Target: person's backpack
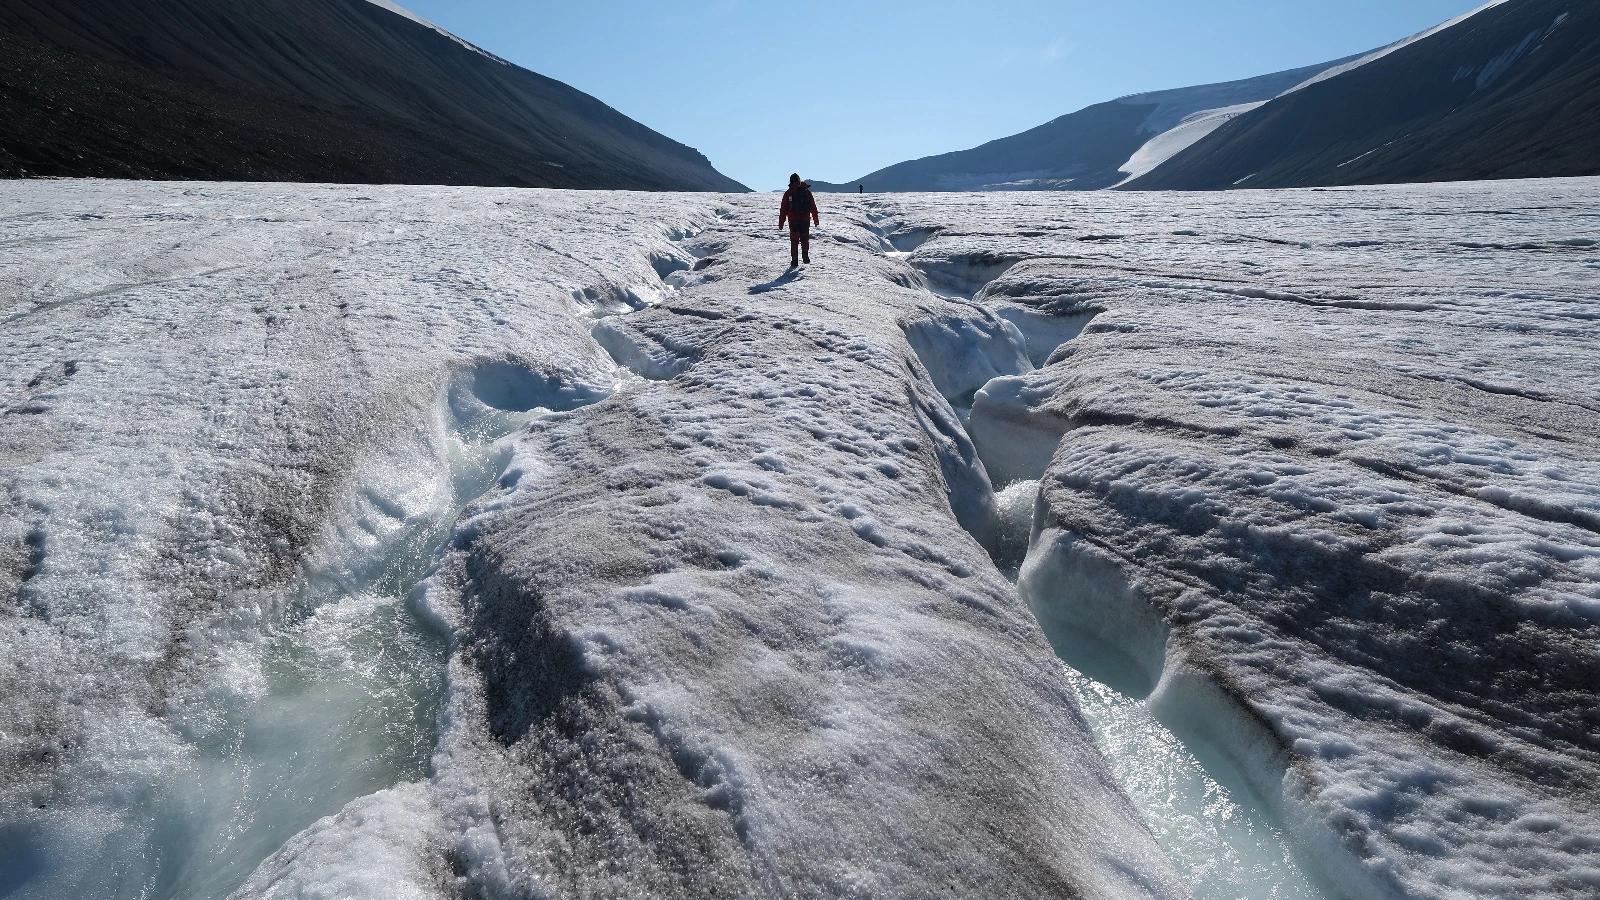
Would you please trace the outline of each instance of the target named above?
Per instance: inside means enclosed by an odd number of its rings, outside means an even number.
[[[814,199],[810,190],[804,187],[796,187],[791,196],[790,205],[790,215],[793,220],[802,224],[806,223],[814,207]]]

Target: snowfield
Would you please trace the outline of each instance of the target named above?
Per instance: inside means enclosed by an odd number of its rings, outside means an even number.
[[[16,182],[0,185],[0,466],[0,892],[20,897],[1126,897],[1593,897],[1600,880],[1600,183],[1574,180],[1232,194],[826,195],[811,266],[789,273],[774,197],[349,186]]]

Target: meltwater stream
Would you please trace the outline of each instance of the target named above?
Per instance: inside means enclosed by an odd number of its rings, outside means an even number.
[[[509,456],[508,436],[548,409],[511,412],[481,408],[471,423],[460,423],[447,439],[452,498],[448,508],[415,522],[379,556],[351,575],[313,577],[299,608],[265,638],[261,652],[263,687],[256,700],[232,712],[225,725],[197,746],[190,767],[153,797],[151,828],[113,895],[204,900],[227,897],[272,852],[321,817],[336,813],[348,802],[399,783],[426,778],[436,740],[436,713],[443,689],[447,641],[418,619],[409,598],[466,505],[492,488]]]
[[[1181,740],[1154,718],[1143,703],[1077,672],[1064,657],[1066,676],[1074,688],[1093,737],[1116,777],[1163,849],[1189,881],[1197,900],[1333,900],[1333,896],[1304,871],[1297,860],[1292,843],[1271,814],[1250,800],[1244,792],[1230,789],[1212,776]],[[1039,482],[1022,480],[997,493],[1001,540],[995,562],[1013,581],[1026,553]]]
[[[1182,742],[1151,715],[1142,702],[1127,697],[1068,668],[1068,674],[1095,739],[1116,777],[1165,851],[1190,882],[1198,900],[1322,900],[1328,896],[1300,868],[1286,835],[1260,810],[1214,779]]]
[[[1197,900],[1336,900],[1337,895],[1299,864],[1293,842],[1270,811],[1253,800],[1247,789],[1230,787],[1210,773],[1187,745],[1155,718],[1143,701],[1125,695],[1074,669],[1069,636],[1049,632],[1060,623],[1042,622],[1077,696],[1093,737],[1115,776],[1158,842],[1190,884]],[[944,395],[989,474],[1005,478],[995,484],[996,530],[989,549],[996,567],[1015,584],[1029,553],[1039,480],[1061,436],[1059,432],[1029,433],[1028,426],[1008,422],[1006,416],[974,416],[973,405],[979,395],[1012,396],[1005,388],[1044,365],[1061,345],[1076,338],[1095,314],[1059,316],[1011,303],[971,300],[1012,261],[979,259],[968,266],[958,257],[942,258],[942,269],[920,265],[905,252],[928,237],[919,231],[909,244],[895,243],[887,228],[873,228],[885,238],[885,256],[906,261],[924,277],[931,293],[949,299],[962,311],[950,317],[910,324],[906,337],[940,393]]]

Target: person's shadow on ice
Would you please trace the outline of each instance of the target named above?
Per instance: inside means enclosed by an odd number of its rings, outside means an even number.
[[[791,270],[771,281],[753,286],[747,290],[751,295],[766,293],[791,283],[799,278],[800,272],[796,270]]]

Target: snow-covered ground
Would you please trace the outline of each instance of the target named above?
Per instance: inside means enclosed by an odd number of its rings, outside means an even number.
[[[0,548],[0,892],[24,896],[394,897],[627,895],[984,896],[1591,896],[1599,887],[1600,415],[1600,207],[1593,180],[1271,193],[828,197],[812,266],[789,274],[772,198],[421,188],[40,182],[0,185],[0,353],[5,357]]]

